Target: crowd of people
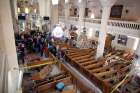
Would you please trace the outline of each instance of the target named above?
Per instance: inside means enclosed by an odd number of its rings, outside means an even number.
[[[53,45],[52,40],[58,39],[57,40],[59,39],[53,36],[53,32],[51,33],[52,32],[47,32],[33,31],[29,31],[27,32],[23,32],[19,34],[20,33],[15,33],[16,46],[18,59],[20,63],[24,64],[25,62],[25,57],[27,54],[34,53],[39,54],[39,56],[43,57],[45,57],[43,56],[48,57],[48,53],[49,51],[54,55],[56,56],[57,54],[57,47]],[[72,27],[69,31],[65,31],[68,29],[65,28],[63,29],[64,33],[61,39],[60,40],[64,41],[65,42],[69,42],[69,45],[76,46],[74,41],[76,40],[77,36],[76,32],[75,34],[75,29],[72,29]],[[57,34],[59,33],[56,30]]]
[[[18,59],[22,61],[23,65],[25,61],[25,55],[29,54],[30,53],[36,53],[40,55],[40,56],[44,56],[45,53],[45,57],[48,57],[48,53],[49,49],[53,52],[55,48],[53,47],[51,41],[50,43],[51,37],[50,33],[45,32],[41,32],[31,31],[32,32],[17,34],[15,34],[16,45],[17,49]]]

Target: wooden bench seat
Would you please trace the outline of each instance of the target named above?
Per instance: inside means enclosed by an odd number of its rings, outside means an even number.
[[[90,70],[90,72],[95,73],[104,72],[105,71],[109,71],[110,68],[112,68],[111,66],[105,66],[95,69]],[[129,65],[127,64],[119,64],[121,65],[117,65],[113,66],[113,68],[121,68],[120,69],[127,66]]]
[[[98,62],[95,60],[91,60],[84,62],[80,63],[81,66],[85,66],[96,63]]]
[[[54,89],[55,89],[55,85],[59,82],[62,82],[66,85],[70,85],[71,83],[71,77],[67,77],[62,79],[61,79],[48,83],[42,85],[37,87],[37,93],[43,93],[53,88]]]
[[[70,48],[66,51],[81,51],[79,52],[83,51],[87,51],[96,50],[91,48],[87,49],[83,49],[75,48]]]
[[[68,53],[66,54],[67,56],[76,57],[84,55],[94,55],[95,53],[95,51],[91,51],[89,52],[80,52],[72,53]]]
[[[80,54],[70,55],[66,55],[69,56],[71,58],[75,58],[80,56],[84,56],[88,54],[89,53],[84,53]]]
[[[66,54],[71,55],[80,54],[91,53],[97,51],[94,49],[84,49],[86,50],[79,49],[81,50],[78,49],[73,51],[72,50],[68,50],[67,49]]]
[[[92,57],[88,58],[82,59],[75,61],[78,63],[88,62],[89,61],[94,60],[94,58]]]
[[[77,69],[82,73],[87,76],[88,80],[89,79],[99,87],[103,92],[104,93],[110,93],[110,89],[111,89],[113,85],[112,84],[115,84],[121,81],[126,74],[127,74],[129,70],[130,69],[126,67],[132,63],[130,62],[128,62],[124,60],[121,60],[119,56],[121,56],[121,53],[117,53],[114,51],[105,57],[96,61],[94,57],[94,53],[96,53],[95,50],[88,53],[81,50],[75,50],[73,51],[68,53],[68,55],[66,54],[70,60],[69,59],[69,63]],[[118,77],[119,73],[120,72],[124,73],[123,74],[119,76]],[[117,80],[112,83],[113,79]],[[117,59],[116,55],[118,55],[119,58]],[[111,60],[111,59],[115,59],[116,60]],[[109,61],[106,61],[107,60]],[[107,62],[109,63],[106,63]]]
[[[92,56],[90,55],[84,55],[86,56],[82,56],[71,59],[73,60],[78,60],[88,58]]]
[[[119,76],[114,76],[106,78],[102,78],[104,82],[106,82],[111,85],[112,85],[111,82],[112,80],[114,85],[114,82],[116,85],[119,81],[118,82],[113,80],[120,80],[120,78],[124,78],[126,74],[125,72],[124,74],[123,74]]]
[[[117,72],[118,71],[114,70],[113,71],[109,71],[98,73],[94,74],[95,76],[96,74],[96,76],[101,78],[105,76],[109,76]]]
[[[43,93],[48,90],[52,88],[54,89],[56,84],[56,83],[61,82],[62,82],[66,85],[71,84],[71,79],[70,75],[64,72],[61,73],[50,77],[49,77],[43,80],[37,81],[35,83],[34,87],[37,92],[38,93]]]
[[[36,87],[38,85],[42,85],[43,84],[51,81],[55,79],[54,78],[65,76],[65,77],[68,76],[66,72],[61,72],[61,73],[51,76],[41,80],[35,80],[36,84]]]
[[[101,66],[106,62],[102,61],[100,62],[98,62],[94,64],[94,63],[90,65],[87,65],[85,68],[89,70],[100,67]]]
[[[97,73],[107,71],[109,71],[110,67],[108,66],[104,67],[102,67],[90,70],[91,73]]]
[[[87,67],[91,65],[97,64],[99,62],[92,60],[91,61],[83,62],[86,64],[82,64],[83,68],[84,66],[86,70],[86,66]],[[88,70],[89,69],[87,69],[87,70]]]

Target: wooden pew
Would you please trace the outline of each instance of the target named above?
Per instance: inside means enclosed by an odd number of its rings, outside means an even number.
[[[90,53],[86,55],[86,53],[85,55],[81,49],[81,52],[82,54],[77,54],[80,53],[80,52],[74,52],[77,50],[73,51],[73,53],[68,53],[70,54],[66,56],[68,56],[70,60],[69,59],[69,63],[76,67],[76,69],[77,69],[84,74],[96,85],[104,92],[102,93],[109,93],[112,88],[113,85],[117,83],[128,73],[129,69],[126,67],[132,62],[124,62],[121,64],[120,65],[121,60],[120,59],[119,60],[107,65],[106,67],[105,65],[106,59],[110,57],[111,59],[115,57],[117,55],[121,55],[120,53],[114,54],[114,52],[111,53],[115,55],[112,57],[111,55],[107,55],[106,57],[101,59],[101,60],[96,61],[94,58],[95,57],[92,57]],[[118,75],[118,70],[120,70],[120,72],[123,72],[123,75],[119,76]],[[114,78],[114,79],[118,79],[118,81],[116,81],[112,83],[111,84],[111,80]],[[122,60],[122,61],[126,61],[124,60]],[[72,55],[73,54],[75,55]]]
[[[105,66],[107,67],[102,67],[94,69],[91,69],[90,72],[93,73],[97,73],[107,71],[109,71],[110,67],[109,69],[109,66]]]
[[[71,59],[73,60],[78,60],[82,59],[89,58],[92,56],[90,55],[83,55],[85,56],[81,56],[74,58]]]
[[[95,60],[88,60],[90,61],[82,62],[77,62],[80,63],[81,66],[86,66],[92,64],[99,62]]]
[[[62,82],[66,85],[70,85],[71,83],[71,78],[69,77],[65,77],[67,78],[59,79],[59,80],[48,83],[44,84],[40,86],[38,86],[37,92],[40,93],[47,93],[45,92],[51,89],[53,89],[51,90],[55,89],[55,85],[59,82]]]
[[[88,65],[86,65],[85,68],[86,69],[90,70],[93,69],[103,66],[103,64],[106,62],[102,61],[100,62],[95,63]]]
[[[94,60],[93,57],[88,58],[82,59],[76,61],[77,63],[81,63],[82,64],[84,62],[93,61]]]
[[[77,57],[84,55],[90,55],[88,54],[93,55],[95,54],[95,51],[84,51],[86,52],[82,51],[84,52],[77,52],[71,53],[67,53],[67,56],[72,57],[70,58]]]
[[[39,93],[47,93],[45,92],[49,90],[53,89],[51,90],[55,89],[55,85],[59,82],[62,82],[66,85],[70,85],[71,83],[71,77],[65,73],[61,73],[57,75],[55,75],[53,76],[43,80],[39,82],[39,81],[35,83],[35,86],[34,87],[36,92]]]

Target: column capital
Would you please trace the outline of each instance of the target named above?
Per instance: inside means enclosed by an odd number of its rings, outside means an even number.
[[[103,8],[106,7],[112,7],[115,3],[117,0],[99,0]]]

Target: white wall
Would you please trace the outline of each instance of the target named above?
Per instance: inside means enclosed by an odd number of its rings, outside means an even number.
[[[130,33],[131,34],[125,33],[128,32],[132,31],[131,32],[133,33],[133,30],[128,31],[127,30],[127,28],[125,32],[125,30],[124,28],[124,32],[122,28],[117,29],[119,28],[108,27],[108,31],[109,29],[108,33],[109,33],[116,36],[114,42],[113,40],[113,45],[116,46],[117,49],[129,50],[127,49],[132,50],[134,50],[135,43],[138,41],[136,40],[140,38],[137,36],[137,37],[134,35]],[[92,39],[98,41],[98,40],[95,36],[96,31],[99,31],[100,29],[100,24],[95,24],[87,23],[86,21],[85,25],[88,30],[87,33],[89,39]],[[127,35],[128,37],[127,43],[126,46],[122,45],[117,43],[118,39],[118,35],[120,34],[123,35]],[[78,27],[78,22],[70,20],[69,20],[65,22],[65,24],[70,25],[70,24],[74,25]],[[63,23],[63,20],[60,21]]]
[[[130,36],[128,36],[128,38],[126,46],[121,44],[118,44],[118,38],[119,34],[113,33],[109,33],[115,36],[115,38],[112,43],[113,45],[113,47],[114,45],[116,49],[124,50],[128,50],[126,51],[131,50],[133,51],[136,50],[136,47],[134,47],[138,45],[138,42],[139,38]],[[99,29],[92,28],[92,30],[92,32],[90,32],[91,30],[89,30],[87,31],[87,35],[89,35],[88,38],[90,35],[90,39],[97,40],[99,39],[95,37],[96,30],[97,31],[99,31]],[[90,27],[89,29],[91,29]],[[92,37],[91,35],[92,34]]]
[[[8,65],[8,70],[13,70],[14,68],[18,68],[18,64],[16,50],[15,44],[14,33],[12,19],[10,5],[10,0],[0,0],[0,45],[2,46],[0,46],[3,51],[6,55],[6,57]],[[7,74],[6,79],[7,77],[11,79],[11,82],[8,82],[9,86],[7,86],[7,91],[8,89],[9,93],[16,93],[15,91],[17,86],[18,78],[18,72],[16,71],[12,73],[10,78]]]
[[[139,11],[140,7],[140,0],[119,0],[114,4],[117,5],[123,5],[122,18],[120,19],[125,20],[130,20],[131,22],[131,20],[135,21],[139,21],[140,23],[140,11],[139,13],[140,9]],[[89,8],[91,12],[88,13],[90,13],[89,16],[89,18],[92,13],[96,14],[95,15],[95,18],[101,18],[101,5],[99,1],[100,0],[87,0],[88,2],[87,7]],[[71,0],[69,1],[73,2],[73,6],[78,7],[79,5],[78,1],[77,3],[78,0]],[[126,8],[129,12],[127,14],[126,12]]]
[[[120,50],[136,50],[135,46],[136,46],[136,43],[138,44],[138,40],[140,39],[137,37],[128,36],[128,40],[127,40],[127,43],[126,46],[125,45],[118,44],[118,37],[121,33],[120,34],[116,34],[116,33],[110,33],[112,31],[108,32],[109,34],[111,34],[115,36],[115,38],[114,41],[112,42],[113,46],[115,46],[116,49],[120,49]],[[98,40],[98,38],[95,37],[95,33],[96,33],[96,31],[99,31],[99,29],[98,28],[92,28],[93,29],[92,31],[94,32],[92,32],[92,38],[89,39],[94,39],[94,40]],[[87,34],[89,31],[87,31]],[[89,34],[91,36],[91,35]],[[91,29],[91,28],[90,28]],[[91,32],[90,33],[91,33]]]
[[[122,19],[131,20],[135,20],[133,21],[139,20],[140,22],[140,11],[139,13],[140,9],[139,11],[140,7],[140,0],[118,0],[116,3],[116,5],[123,5]],[[126,12],[126,8],[129,12],[127,14]]]
[[[119,34],[114,35],[116,36],[115,39],[115,41],[114,39],[112,45],[113,43],[113,47],[114,45],[116,49],[124,50],[128,50],[126,51],[130,50],[135,51],[136,49],[136,47],[134,47],[138,45],[138,41],[136,41],[140,39],[139,38],[135,38],[135,37],[128,36],[128,38],[126,46],[121,44],[118,44],[118,38]]]
[[[140,7],[140,0],[116,0],[118,1],[114,4],[117,5],[123,5],[122,18],[120,19],[126,20],[130,20],[131,22],[131,20],[135,21],[139,21],[140,23],[140,11],[139,13],[140,9],[139,11]],[[88,6],[92,12],[93,11],[95,13],[95,17],[97,18],[101,18],[101,13],[100,9],[101,11],[101,6],[99,2],[99,0],[90,0],[88,1],[93,1],[89,3]],[[127,14],[126,12],[126,8],[129,12]]]

